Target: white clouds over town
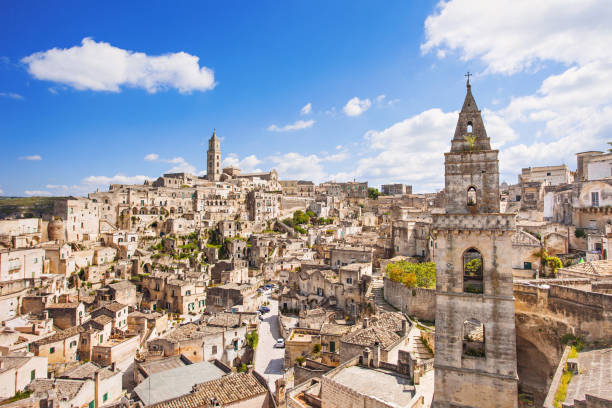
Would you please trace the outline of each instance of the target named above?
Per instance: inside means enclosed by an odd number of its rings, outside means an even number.
[[[120,92],[123,87],[141,88],[150,93],[172,88],[182,93],[189,93],[195,91],[206,91],[215,88],[214,72],[210,69],[199,65],[199,57],[183,52],[170,53],[156,56],[150,56],[144,53],[122,49],[105,42],[97,42],[90,38],[83,38],[81,45],[63,49],[55,48],[45,51],[37,52],[22,59],[23,63],[27,65],[29,73],[35,78],[66,85],[81,90]]]
[[[42,157],[39,155],[28,155],[26,156],[22,156],[19,158],[20,160],[33,161],[38,161],[42,160]]]
[[[357,97],[352,97],[346,104],[343,108],[343,112],[348,116],[359,116],[370,108],[372,104],[368,98],[362,100]]]

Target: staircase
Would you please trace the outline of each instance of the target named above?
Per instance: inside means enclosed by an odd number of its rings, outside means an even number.
[[[372,283],[372,295],[374,299],[374,304],[376,305],[378,312],[392,312],[397,310],[385,301],[384,296],[384,283],[383,279],[373,278]]]

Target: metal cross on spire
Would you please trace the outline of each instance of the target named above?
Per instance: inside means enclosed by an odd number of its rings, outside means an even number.
[[[470,76],[473,76],[473,73],[472,75],[469,71],[463,76],[467,77],[467,85],[470,85]]]

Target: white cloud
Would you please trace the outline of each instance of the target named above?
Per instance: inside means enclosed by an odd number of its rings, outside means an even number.
[[[323,181],[325,177],[325,173],[321,164],[321,158],[314,154],[306,156],[299,153],[292,152],[284,154],[272,156],[267,159],[276,165],[275,167],[281,179],[299,179],[310,180],[315,182],[319,182]]]
[[[39,155],[29,155],[27,156],[22,156],[18,159],[22,160],[33,161],[38,161],[42,160],[42,157]]]
[[[25,190],[24,193],[27,196],[51,196],[52,194],[51,192],[43,190]]]
[[[0,195],[5,193],[4,192],[2,189],[2,188],[0,188]]]
[[[262,170],[256,167],[256,166],[263,162],[254,155],[250,155],[241,160],[239,159],[238,155],[234,153],[230,153],[223,159],[222,164],[223,167],[228,167],[232,166],[240,168],[243,172],[259,172]]]
[[[83,38],[81,45],[66,49],[55,48],[45,51],[35,53],[22,59],[23,63],[27,64],[29,73],[37,79],[50,81],[67,85],[79,90],[86,90],[120,92],[122,87],[142,88],[151,93],[170,88],[174,88],[183,93],[189,93],[193,91],[206,91],[214,88],[215,84],[213,71],[205,66],[199,67],[199,58],[184,52],[170,53],[157,56],[150,56],[144,53],[121,49],[104,42],[97,42],[90,38]]]
[[[540,0],[536,2],[524,0],[485,1],[471,0],[454,0],[446,2],[440,2],[435,13],[425,20],[425,32],[426,40],[422,47],[422,52],[438,51],[438,56],[442,58],[450,51],[457,51],[463,60],[480,59],[487,65],[487,71],[511,74],[527,69],[537,69],[542,62],[547,60],[560,62],[566,64],[584,64],[601,59],[612,40],[612,26],[608,23],[612,18],[612,8],[607,0]]]
[[[0,92],[0,97],[5,97],[18,100],[24,100],[24,97],[21,95],[16,93],[10,92]]]
[[[379,103],[383,102],[386,97],[386,95],[382,94],[380,95],[375,98],[375,102],[378,103]]]
[[[129,176],[123,174],[119,173],[111,177],[107,176],[90,176],[85,178],[82,183],[86,186],[95,187],[107,187],[111,184],[142,184],[150,178],[143,175]]]
[[[348,116],[358,116],[365,112],[371,107],[371,103],[370,99],[361,100],[357,97],[353,97],[355,98],[350,99],[347,103],[343,108],[344,113]]]
[[[306,115],[311,113],[312,111],[312,103],[309,102],[309,103],[305,105],[305,106],[301,108],[300,113],[302,115]]]
[[[342,145],[338,145],[334,148],[337,150],[338,150],[342,149]]]
[[[280,127],[274,124],[270,126],[266,129],[270,131],[281,132],[299,130],[312,127],[316,121],[312,120],[303,121],[303,120],[299,120],[291,124]]]
[[[176,157],[168,159],[160,158],[158,154],[152,153],[145,156],[143,160],[149,161],[165,163],[174,164],[166,173],[187,173],[196,174],[197,172],[196,167],[189,163],[182,157]]]

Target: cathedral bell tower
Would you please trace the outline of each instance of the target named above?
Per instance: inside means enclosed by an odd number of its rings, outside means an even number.
[[[466,97],[459,116],[450,152],[445,153],[445,213],[433,215],[433,228],[435,240],[434,257],[437,268],[436,298],[435,379],[433,407],[440,408],[462,407],[517,408],[518,376],[517,378],[512,263],[512,238],[515,228],[515,215],[500,213],[498,150],[492,150],[480,112],[473,97],[468,77]]]
[[[220,142],[216,135],[216,131],[214,129],[212,136],[209,140],[209,145],[207,153],[207,172],[206,176],[207,180],[212,181],[219,181],[221,174],[221,157]]]

